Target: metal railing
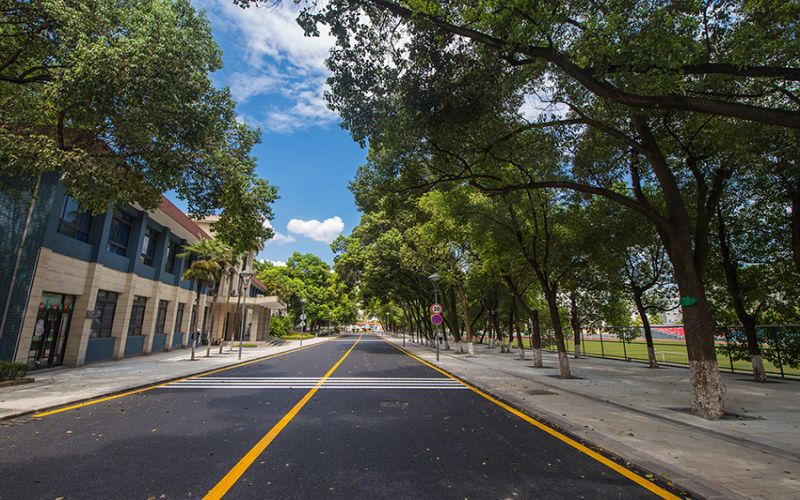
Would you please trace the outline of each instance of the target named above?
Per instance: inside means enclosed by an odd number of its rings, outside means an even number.
[[[649,360],[642,326],[627,326],[623,327],[607,326],[581,329],[581,352],[584,356],[644,362]],[[762,325],[756,327],[757,336],[762,355],[765,370],[768,375],[784,378],[800,378],[800,325]],[[715,340],[718,362],[721,370],[733,373],[752,373],[752,366],[743,328],[739,326],[719,326]],[[665,365],[688,366],[688,358],[682,325],[652,326],[653,343],[657,361]],[[543,331],[543,349],[554,352],[556,348],[552,331]],[[574,352],[573,332],[564,332],[568,352]]]

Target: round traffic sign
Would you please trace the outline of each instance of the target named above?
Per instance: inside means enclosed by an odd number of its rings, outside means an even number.
[[[431,323],[437,326],[443,323],[443,318],[441,314],[436,313],[431,315]]]
[[[442,313],[442,308],[441,304],[436,303],[431,305],[431,313],[434,314],[438,314]]]
[[[300,319],[304,321],[304,320],[308,318],[307,317],[304,313],[300,315]]]

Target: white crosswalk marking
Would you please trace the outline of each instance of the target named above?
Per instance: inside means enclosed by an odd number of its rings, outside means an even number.
[[[320,377],[201,377],[179,381],[165,386],[163,388],[184,388],[207,389],[215,388],[226,389],[251,389],[255,388],[274,389],[307,389],[315,387],[319,381]],[[464,385],[453,379],[441,378],[386,378],[364,377],[331,377],[324,382],[320,389],[421,389],[452,390],[467,389]]]

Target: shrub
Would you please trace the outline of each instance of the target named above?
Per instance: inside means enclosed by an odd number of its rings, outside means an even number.
[[[273,316],[270,321],[270,335],[276,337],[284,337],[289,332],[291,325],[290,321],[285,317]]]
[[[0,361],[0,381],[9,380],[14,380],[23,376],[27,373],[28,367],[27,363],[14,362]]]

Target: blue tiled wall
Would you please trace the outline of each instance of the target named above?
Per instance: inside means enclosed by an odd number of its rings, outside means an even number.
[[[124,355],[127,356],[135,355],[143,352],[143,349],[145,337],[144,335],[136,335],[134,336],[128,336],[126,342],[124,351]]]
[[[87,345],[87,349],[85,359],[85,363],[89,363],[112,359],[114,348],[116,341],[116,337],[109,337],[107,338],[90,338]]]
[[[163,350],[166,345],[166,341],[167,335],[154,335],[152,347],[150,352],[159,352]]]
[[[12,283],[16,259],[23,235],[31,201],[31,192],[34,188],[35,181],[25,182],[19,179],[0,178],[0,183],[9,188],[8,192],[0,189],[0,322],[5,314],[5,322],[0,337],[0,359],[5,360],[13,359],[35,269],[39,249],[43,243],[54,198],[57,175],[42,175],[36,198],[35,203],[20,259],[13,288]],[[6,300],[10,296],[8,311],[5,310]]]

